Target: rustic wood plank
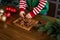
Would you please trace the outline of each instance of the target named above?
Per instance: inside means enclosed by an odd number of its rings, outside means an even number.
[[[5,28],[4,29],[4,24],[6,23],[0,22],[0,40],[51,40],[51,38],[46,34],[41,32],[35,31],[37,30],[27,31],[22,29],[14,25],[13,26],[12,20],[14,19],[15,20],[13,17],[7,21],[7,26],[9,27]],[[16,17],[16,16],[15,15],[15,17]]]

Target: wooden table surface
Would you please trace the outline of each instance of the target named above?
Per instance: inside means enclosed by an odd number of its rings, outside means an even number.
[[[6,23],[4,23],[0,21],[0,40],[52,40],[47,34],[40,32],[39,32],[35,30],[27,31],[20,28],[14,25],[13,25],[12,21],[16,19],[16,18],[19,16],[15,15],[14,16],[8,19]],[[3,25],[7,25],[7,29],[5,26]]]

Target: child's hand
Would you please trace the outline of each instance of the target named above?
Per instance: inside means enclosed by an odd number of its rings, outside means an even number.
[[[29,12],[26,16],[26,18],[32,18],[32,17]]]
[[[23,11],[22,10],[19,14],[20,16],[24,18],[25,12]]]

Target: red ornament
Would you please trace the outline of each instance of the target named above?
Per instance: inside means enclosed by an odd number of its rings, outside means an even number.
[[[7,7],[6,10],[11,11],[11,7]]]
[[[8,12],[4,14],[6,17],[10,17],[11,16],[10,12]]]
[[[11,12],[13,12],[13,9],[11,9]]]
[[[14,9],[14,12],[16,12],[16,9]]]
[[[16,9],[11,9],[11,12],[16,12]]]
[[[9,11],[11,11],[11,8],[9,6]]]
[[[14,12],[15,13],[17,11],[16,8],[9,6],[8,7],[7,6],[5,10],[10,12]]]
[[[9,8],[6,8],[6,10],[9,10]]]

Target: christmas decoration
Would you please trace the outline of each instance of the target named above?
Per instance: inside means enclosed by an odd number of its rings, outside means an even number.
[[[4,21],[5,23],[6,19],[6,16],[3,15],[2,17],[2,21]]]
[[[43,25],[39,27],[38,31],[41,31],[47,33],[49,36],[54,38],[55,39],[60,40],[60,19],[56,19],[55,22],[48,21],[46,25],[43,26]]]
[[[3,13],[4,13],[4,10],[2,9],[0,9],[0,12]]]
[[[16,8],[15,8],[11,6],[7,6],[5,10],[8,11],[16,13],[15,12],[17,11]]]
[[[11,15],[11,13],[9,12],[7,12],[3,14],[7,17],[10,17]]]
[[[4,10],[2,9],[0,9],[0,16],[2,16],[4,12]]]
[[[11,9],[11,12],[16,12],[16,9]]]
[[[2,17],[2,16],[4,12],[4,10],[2,9],[0,9],[0,21]]]
[[[11,11],[11,8],[9,7],[6,8],[7,11]]]

